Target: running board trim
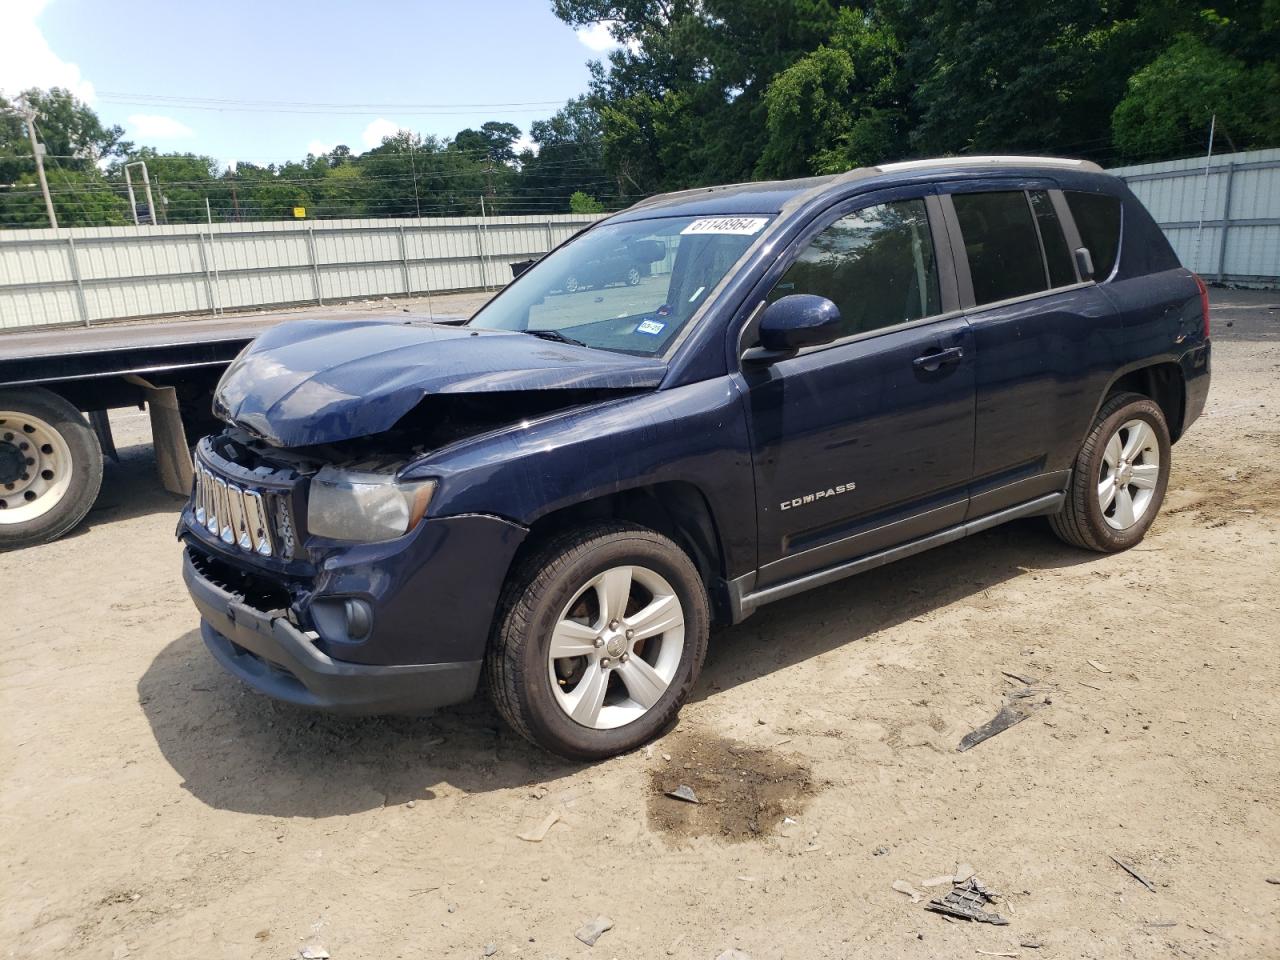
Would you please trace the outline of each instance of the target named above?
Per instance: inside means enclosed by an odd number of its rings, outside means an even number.
[[[950,542],[956,541],[1015,519],[1058,512],[1065,500],[1066,492],[1057,492],[960,524],[894,547],[753,592],[738,592],[748,576],[728,583],[734,623],[740,622],[761,606],[837,581]]]

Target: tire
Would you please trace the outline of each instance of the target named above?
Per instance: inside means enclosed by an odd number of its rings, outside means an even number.
[[[575,276],[571,276],[565,281],[564,288],[569,293],[575,293],[582,289],[585,289],[585,285],[580,283]]]
[[[1063,509],[1048,519],[1055,534],[1069,545],[1109,554],[1125,550],[1141,542],[1158,513],[1166,491],[1170,468],[1171,438],[1161,407],[1151,400],[1138,394],[1121,393],[1105,401],[1076,459]]]
[[[491,699],[510,726],[531,742],[565,758],[582,761],[599,760],[637,748],[670,727],[697,680],[706,652],[711,617],[706,589],[692,561],[673,541],[649,529],[623,523],[605,523],[571,531],[553,538],[519,565],[503,592],[486,661],[486,675]],[[617,595],[623,569],[629,571],[622,617],[612,617],[620,605],[605,594],[606,588]],[[576,653],[552,659],[554,633],[558,649]],[[593,714],[591,693],[602,690]]]
[[[99,440],[80,411],[60,396],[48,390],[35,388],[0,392],[0,549],[12,549],[53,541],[78,525],[95,501],[102,482],[103,458]]]
[[[639,269],[635,267],[631,267],[626,276],[626,283],[630,286],[636,286],[640,283],[641,277]]]

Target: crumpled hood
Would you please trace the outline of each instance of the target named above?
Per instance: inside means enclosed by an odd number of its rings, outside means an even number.
[[[226,370],[214,394],[214,413],[275,445],[287,447],[336,442],[386,431],[428,395],[556,390],[636,390],[657,387],[668,369],[664,361],[551,342],[527,334],[384,320],[303,320],[275,326],[256,339]]]

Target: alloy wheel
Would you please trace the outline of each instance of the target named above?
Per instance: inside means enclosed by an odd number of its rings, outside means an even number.
[[[1097,489],[1098,502],[1105,520],[1112,529],[1126,530],[1141,520],[1151,505],[1160,476],[1161,465],[1159,443],[1155,431],[1142,419],[1131,419],[1122,424],[1111,437],[1104,448]]]
[[[548,648],[548,671],[556,702],[573,721],[593,729],[613,729],[635,721],[653,708],[668,690],[679,668],[684,646],[685,619],[681,601],[670,583],[657,572],[642,566],[616,566],[599,573],[579,589],[565,607],[555,625]]]

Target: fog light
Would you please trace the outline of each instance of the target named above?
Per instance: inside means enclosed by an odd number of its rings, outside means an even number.
[[[362,600],[348,599],[344,603],[344,611],[347,624],[347,634],[353,640],[363,640],[367,638],[372,629],[372,612],[368,604]]]

